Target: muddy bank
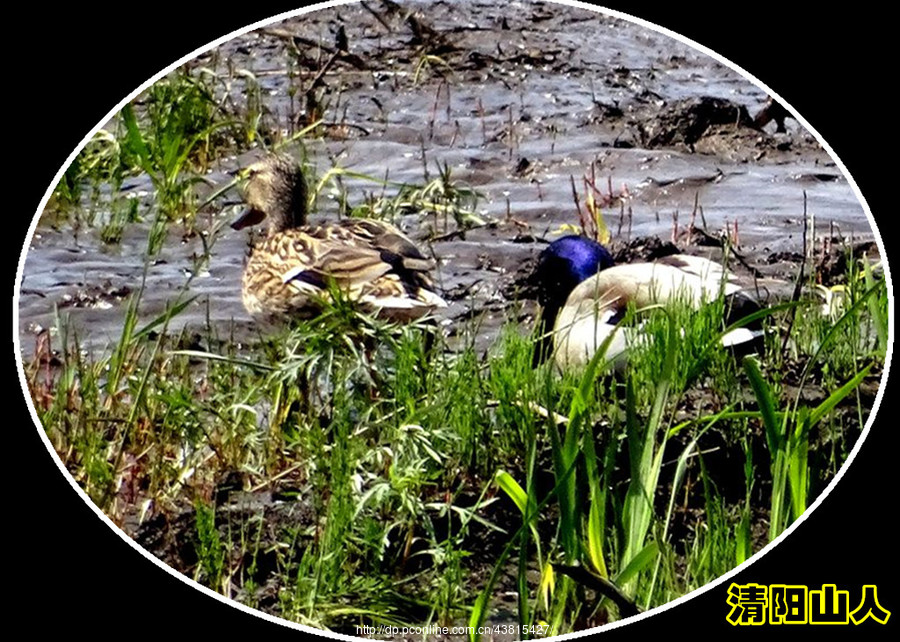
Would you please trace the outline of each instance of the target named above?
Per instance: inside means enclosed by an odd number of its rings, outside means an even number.
[[[523,3],[521,11],[508,12],[486,2],[420,4],[414,21],[381,9],[377,15],[355,4],[306,15],[244,35],[191,63],[190,67],[252,72],[263,91],[266,115],[286,135],[302,126],[317,105],[325,123],[324,138],[304,141],[310,165],[319,175],[335,164],[372,177],[423,184],[448,167],[455,182],[478,190],[477,216],[486,224],[464,232],[433,218],[411,213],[398,222],[439,260],[438,281],[452,303],[445,316],[452,322],[484,315],[485,346],[504,315],[524,266],[567,225],[579,224],[574,187],[582,212],[588,192],[594,192],[615,241],[625,243],[652,234],[690,251],[704,251],[682,235],[691,223],[716,239],[727,232],[752,266],[770,266],[770,256],[801,256],[804,219],[814,218],[816,238],[871,240],[869,223],[849,184],[815,139],[790,118],[761,126],[752,119],[766,108],[766,95],[730,69],[680,43],[624,21],[573,8],[541,3]],[[28,252],[21,291],[20,316],[26,354],[36,331],[52,326],[54,305],[69,315],[88,343],[98,348],[117,339],[126,298],[144,282],[141,316],[151,319],[179,296],[199,296],[173,325],[216,326],[243,337],[253,332],[239,299],[240,276],[248,239],[222,225],[237,211],[238,195],[230,192],[198,214],[214,242],[208,261],[199,261],[203,243],[172,226],[161,254],[146,260],[147,224],[130,225],[119,244],[102,244],[96,228],[77,229],[46,214]],[[207,179],[212,189],[253,156],[253,152],[220,159]],[[149,208],[153,188],[146,176],[127,179],[121,190]],[[384,188],[366,180],[344,179],[348,199],[357,203]],[[329,188],[319,196],[317,221],[335,217],[337,192]],[[319,74],[332,56],[312,106],[297,90]],[[237,96],[248,89],[236,73],[229,88]],[[337,55],[339,38],[345,38],[347,51]],[[104,200],[93,205],[103,217]]]

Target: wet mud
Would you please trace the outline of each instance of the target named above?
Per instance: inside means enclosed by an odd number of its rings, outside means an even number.
[[[286,57],[293,49],[311,72],[320,68],[342,32],[350,52],[336,56],[324,80],[332,106],[325,139],[305,141],[309,163],[320,175],[334,164],[375,177],[423,185],[446,166],[458,184],[475,188],[480,196],[476,211],[483,224],[467,230],[416,213],[404,217],[400,226],[431,251],[439,263],[437,279],[451,304],[445,315],[452,322],[481,316],[481,345],[486,348],[516,293],[516,283],[546,242],[578,222],[588,191],[594,193],[616,246],[654,235],[688,252],[700,252],[727,236],[750,264],[767,273],[790,272],[803,252],[804,230],[810,240],[858,243],[874,239],[863,209],[837,165],[810,133],[792,118],[759,126],[753,118],[767,109],[767,95],[732,70],[678,42],[625,21],[569,7],[534,2],[511,14],[487,2],[421,3],[417,21],[352,5],[305,15],[238,37],[190,64],[213,67],[225,58],[235,68],[253,72],[263,87],[268,114],[301,126],[305,109],[291,93]],[[26,259],[19,309],[25,353],[39,331],[54,325],[54,308],[65,310],[89,345],[99,349],[118,338],[126,295],[143,284],[141,316],[153,319],[177,296],[199,296],[172,326],[213,324],[253,332],[239,296],[240,274],[249,243],[246,236],[222,226],[236,213],[240,196],[233,191],[198,214],[209,230],[218,225],[209,262],[197,264],[204,248],[197,236],[184,237],[173,224],[162,252],[150,261],[145,258],[149,224],[131,224],[118,244],[103,244],[96,229],[56,225],[49,212],[41,221]],[[198,190],[212,190],[258,154],[252,152],[222,160]],[[134,177],[123,185],[123,193],[147,203],[153,188],[147,177]],[[359,202],[381,188],[362,180],[344,179],[349,198]],[[328,193],[321,195],[313,221],[334,218],[336,207]],[[420,68],[424,55],[441,59]]]

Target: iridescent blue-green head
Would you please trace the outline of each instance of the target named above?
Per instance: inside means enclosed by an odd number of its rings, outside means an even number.
[[[615,264],[612,255],[603,245],[588,238],[576,235],[569,235],[554,241],[543,250],[530,280],[537,290],[537,298],[542,308],[541,317],[538,323],[538,330],[542,337],[535,353],[535,364],[539,363],[547,357],[552,343],[548,334],[553,328],[560,309],[564,306],[569,295],[578,284],[604,269],[611,267]]]
[[[540,254],[533,278],[538,291],[538,301],[546,310],[559,309],[565,302],[571,292],[578,284],[602,270],[614,266],[613,255],[601,244],[583,236],[569,235],[550,243]]]

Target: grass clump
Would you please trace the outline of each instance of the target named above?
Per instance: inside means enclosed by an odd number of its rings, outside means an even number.
[[[99,240],[106,245],[118,245],[131,224],[149,221],[147,253],[154,256],[163,247],[171,222],[183,223],[185,237],[198,234],[196,213],[219,193],[200,203],[200,196],[207,181],[206,175],[217,159],[255,141],[272,127],[266,120],[257,79],[251,73],[219,72],[207,67],[183,67],[157,82],[118,113],[104,128],[99,130],[74,159],[55,188],[45,219],[55,225],[68,223],[76,229],[98,227]],[[240,101],[235,98],[235,76],[247,90]],[[121,189],[127,178],[134,183],[126,195]]]
[[[85,352],[63,317],[58,322],[60,363],[38,354],[27,373],[38,414],[56,451],[92,500],[140,542],[183,573],[242,603],[294,621],[353,634],[355,624],[479,624],[495,613],[499,594],[515,594],[515,616],[522,626],[562,633],[608,622],[665,602],[707,583],[752,555],[801,515],[845,460],[869,411],[866,389],[884,359],[887,288],[864,265],[849,284],[842,314],[825,324],[830,311],[806,302],[760,315],[772,332],[800,305],[785,346],[779,335],[760,356],[740,358],[717,345],[724,328],[714,306],[698,314],[685,306],[634,312],[645,336],[619,377],[598,357],[582,372],[559,374],[550,366],[532,369],[534,342],[511,323],[485,356],[468,345],[451,353],[431,323],[397,326],[363,314],[336,291],[319,316],[247,345],[207,327],[201,336],[166,332],[169,323],[189,302],[184,298],[149,323],[139,324],[140,292],[128,306],[119,341],[102,356]],[[174,550],[158,543],[165,539],[181,542]]]
[[[336,166],[326,171],[316,184],[315,195],[325,192],[338,204],[339,215],[384,220],[394,223],[409,215],[419,215],[423,224],[429,228],[431,237],[454,235],[476,226],[481,226],[485,223],[475,210],[479,195],[474,189],[453,179],[451,170],[448,166],[441,167],[437,176],[430,179],[426,169],[424,184],[399,183],[389,180],[387,176],[382,179]],[[362,203],[351,205],[348,198],[348,191],[344,183],[346,177],[381,186],[380,194],[370,193]]]

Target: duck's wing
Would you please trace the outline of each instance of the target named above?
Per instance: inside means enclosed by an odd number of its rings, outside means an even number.
[[[329,287],[337,287],[351,299],[366,304],[392,318],[409,319],[421,316],[435,307],[446,305],[432,290],[427,271],[433,265],[398,231],[395,236],[381,225],[370,226],[354,220],[354,225],[324,225],[289,230],[268,239],[253,252],[245,277],[245,302],[248,297],[266,298],[260,305],[291,313],[310,308],[316,298],[329,297]]]
[[[391,265],[383,260],[379,252],[365,246],[346,243],[337,239],[302,239],[313,242],[306,244],[298,238],[299,234],[292,234],[294,248],[302,247],[309,248],[296,252],[284,265],[285,269],[280,276],[283,283],[299,288],[327,290],[330,281],[348,293],[354,293],[369,284],[376,282],[391,271]]]
[[[368,219],[355,219],[351,218],[343,220],[331,227],[332,233],[343,232],[369,247],[378,249],[384,256],[388,260],[399,269],[404,269],[425,275],[435,268],[435,261],[425,256],[414,243],[394,226],[385,222]]]
[[[626,306],[630,302],[641,308],[649,305],[672,303],[679,300],[693,307],[699,307],[713,300],[721,294],[730,295],[743,289],[732,273],[719,264],[704,258],[685,255],[673,255],[654,262],[624,264],[605,269],[577,286],[570,295],[567,303],[577,303],[582,299],[614,298],[618,306]]]

